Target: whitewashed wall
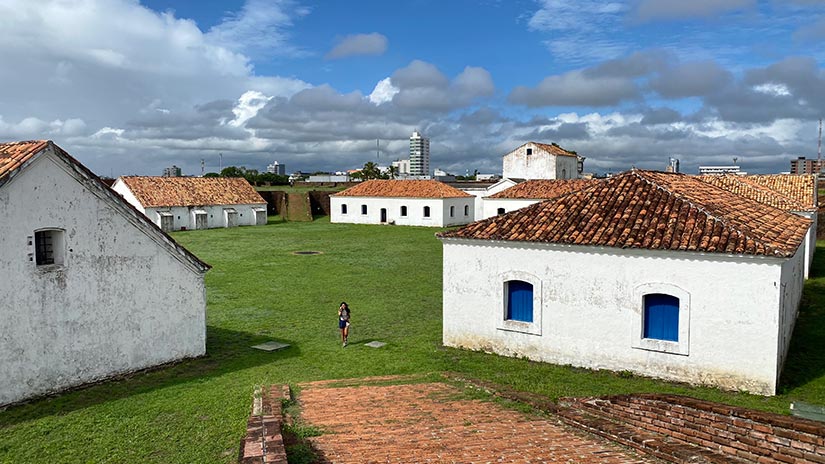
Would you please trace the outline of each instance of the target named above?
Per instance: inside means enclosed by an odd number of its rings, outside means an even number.
[[[503,177],[508,178],[535,179],[570,179],[578,177],[576,156],[560,156],[552,155],[540,149],[534,143],[528,143],[503,156]],[[527,155],[527,148],[532,149],[532,155]]]
[[[483,205],[482,210],[483,210],[482,215],[479,219],[486,219],[498,215],[498,209],[503,207],[506,213],[517,210],[536,203],[542,200],[526,199],[514,199],[492,198],[489,197],[482,200]]]
[[[331,196],[331,214],[330,221],[334,223],[381,224],[381,208],[387,209],[387,223],[392,223],[400,225],[440,227],[465,224],[474,221],[474,197],[448,198],[400,198],[378,197],[343,197]],[[424,217],[424,206],[430,206],[430,217]],[[407,216],[401,216],[401,206],[407,206]],[[449,206],[455,206],[455,213],[453,217],[449,216]],[[342,204],[347,204],[347,214],[342,214]],[[367,214],[362,214],[362,205],[367,205]],[[468,207],[468,215],[464,214],[464,206]]]
[[[72,168],[54,155],[40,157],[0,188],[0,213],[11,220],[0,221],[0,267],[3,271],[0,291],[0,405],[126,372],[205,353],[205,295],[203,275],[181,256],[158,243],[160,234],[150,235],[138,226],[137,212],[122,214],[98,191],[89,190],[84,183],[69,175]],[[27,246],[27,238],[43,227],[64,229],[64,266],[38,266],[28,259],[34,248]]]
[[[806,235],[805,242],[805,260],[804,265],[805,269],[804,273],[806,279],[810,274],[810,269],[814,254],[816,250],[816,234],[818,218],[818,212],[796,212],[795,214],[811,219],[812,223]]]
[[[795,307],[801,293],[803,257],[801,252],[789,261],[775,258],[704,255],[697,253],[610,249],[542,244],[444,239],[443,295],[443,342],[447,345],[588,368],[631,372],[665,379],[712,385],[770,395],[776,391],[778,362],[785,354],[779,352],[780,291],[786,289],[785,304]],[[679,295],[685,321],[680,321],[680,342],[665,352],[642,348],[647,340],[641,339],[642,294],[657,292]],[[513,278],[534,283],[535,323],[527,324],[504,320],[504,282]]]
[[[195,230],[195,210],[207,212],[207,228],[219,228],[226,227],[225,209],[232,208],[238,213],[237,220],[237,226],[244,226],[257,225],[254,207],[263,208],[265,216],[266,207],[266,203],[261,204],[233,205],[224,205],[188,207],[153,207],[145,209],[145,214],[151,221],[160,226],[160,219],[159,212],[171,212],[173,219],[173,230]]]
[[[474,204],[474,216],[475,220],[483,219],[483,199],[488,196],[493,195],[517,184],[516,182],[510,179],[503,179],[486,188],[459,188],[464,192],[472,195],[475,197]]]

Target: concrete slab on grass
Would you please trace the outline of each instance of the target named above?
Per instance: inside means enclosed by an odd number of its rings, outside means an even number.
[[[289,347],[291,345],[275,341],[271,341],[258,345],[252,346],[252,348],[269,352],[278,351]]]
[[[386,345],[386,343],[378,341],[374,341],[367,343],[364,345],[370,347],[374,348],[378,348],[382,347]]]

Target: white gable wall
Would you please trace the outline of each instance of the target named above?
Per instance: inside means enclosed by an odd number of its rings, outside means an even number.
[[[443,239],[444,344],[542,361],[596,369],[625,370],[649,376],[767,394],[775,393],[779,360],[784,358],[779,343],[780,288],[786,289],[786,312],[796,305],[801,294],[801,275],[794,275],[792,268],[802,269],[802,253],[787,261],[774,258],[712,256],[697,253],[610,249],[543,244]],[[668,293],[680,297],[680,342],[669,352],[655,351],[641,336],[642,296],[646,293]],[[505,321],[504,282],[512,279],[528,281],[534,284],[534,324]],[[784,321],[788,330],[794,315]]]
[[[387,216],[386,222],[398,225],[441,227],[452,225],[468,224],[474,220],[474,197],[448,198],[409,198],[375,197],[330,196],[331,214],[330,221],[334,223],[381,224],[381,209],[385,209]],[[424,217],[424,206],[430,207],[430,217]],[[407,206],[407,215],[402,217],[402,206]],[[454,206],[454,217],[449,217],[450,206]],[[366,205],[367,213],[362,215],[362,205]],[[342,205],[346,205],[346,215],[342,211]],[[468,207],[468,215],[464,214],[464,206]]]
[[[0,222],[0,266],[5,272],[0,282],[0,318],[5,328],[0,340],[0,405],[123,373],[205,353],[205,294],[203,276],[184,258],[161,245],[142,228],[137,226],[137,217],[119,213],[111,202],[103,199],[70,174],[71,168],[55,155],[39,157],[0,187],[0,208],[4,217],[15,220]],[[28,258],[34,251],[26,239],[42,228],[63,228],[65,261],[64,266],[38,266]]]
[[[503,156],[503,177],[508,178],[535,179],[572,179],[578,177],[577,156],[561,156],[550,154],[532,143],[528,143]],[[527,149],[532,149],[532,154],[527,155]]]

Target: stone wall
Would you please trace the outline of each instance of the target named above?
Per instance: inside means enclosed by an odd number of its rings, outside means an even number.
[[[288,400],[290,396],[289,387],[285,385],[273,385],[256,391],[253,400],[252,414],[248,420],[246,436],[241,441],[239,460],[239,464],[287,464],[287,459],[282,434],[283,419],[282,400]]]

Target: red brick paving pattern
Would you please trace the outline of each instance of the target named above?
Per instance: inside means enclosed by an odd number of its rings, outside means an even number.
[[[325,433],[309,440],[323,462],[330,463],[551,463],[605,463],[614,464],[660,462],[649,458],[641,458],[630,451],[616,446],[599,438],[572,431],[551,418],[530,415],[505,408],[493,402],[467,399],[461,390],[448,384],[436,383],[397,385],[372,385],[337,387],[329,382],[304,384],[299,398],[302,408],[302,420],[308,424],[321,428]]]

